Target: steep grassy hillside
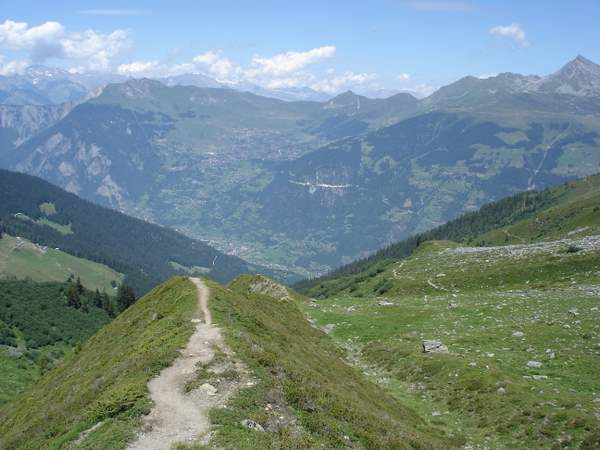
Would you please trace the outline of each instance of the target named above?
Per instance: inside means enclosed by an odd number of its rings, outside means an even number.
[[[241,273],[252,272],[258,269],[238,258],[221,253],[203,242],[193,240],[172,230],[157,226],[93,204],[37,178],[18,173],[0,170],[0,220],[7,234],[26,238],[39,245],[58,248],[72,255],[104,264],[125,275],[127,283],[141,293],[169,277],[178,274],[199,273],[221,282],[228,281]]]
[[[193,330],[191,319],[195,313],[197,301],[195,287],[186,279],[176,278],[155,289],[103,328],[80,348],[65,357],[58,367],[50,371],[26,393],[0,410],[0,448],[38,449],[64,448],[82,432],[99,423],[80,448],[96,449],[123,448],[125,442],[133,436],[143,414],[149,411],[146,382],[176,357],[178,349],[186,343]]]
[[[472,448],[525,449],[540,448],[598,448],[600,444],[597,421],[600,386],[600,329],[598,322],[600,303],[600,236],[577,237],[573,239],[498,247],[463,247],[451,241],[433,241],[422,244],[409,258],[398,261],[383,261],[334,290],[335,296],[305,303],[306,313],[329,330],[340,347],[346,350],[348,359],[361,367],[391,394],[433,420],[440,428],[450,431],[461,429]],[[423,353],[423,342],[434,339],[447,347],[447,353]]]
[[[300,296],[265,278],[244,276],[225,287],[209,282],[212,295],[210,302],[213,318],[223,330],[227,342],[237,356],[253,373],[254,382],[240,391],[227,407],[213,410],[210,418],[215,425],[215,433],[209,447],[235,449],[278,448],[353,448],[357,449],[452,448],[461,445],[460,432],[445,436],[409,409],[387,396],[382,389],[365,380],[360,372],[346,365],[340,358],[341,354],[324,334],[309,324],[298,307]],[[155,289],[105,327],[19,398],[0,409],[0,447],[5,448],[86,448],[121,449],[133,437],[141,425],[140,416],[150,411],[146,382],[174,359],[177,349],[183,346],[193,331],[192,319],[196,314],[196,294],[194,285],[186,279],[176,278]],[[251,419],[264,426],[266,433],[247,429],[239,423],[244,419]]]
[[[82,289],[78,295],[79,307],[69,306],[68,297],[69,289],[77,288],[75,283],[36,283],[29,281],[0,281],[0,405],[15,396],[47,370],[57,364],[61,357],[72,348],[86,340],[111,319],[109,315],[103,308],[104,304],[96,298],[94,293]]]
[[[595,175],[538,192],[534,191],[522,193],[485,205],[477,211],[469,213],[438,227],[382,249],[369,257],[344,266],[322,277],[302,281],[294,285],[297,289],[313,297],[328,296],[364,277],[377,272],[384,261],[406,258],[423,242],[430,240],[450,240],[467,244],[486,245],[499,245],[511,243],[524,243],[533,241],[591,234],[598,230],[600,211],[597,207],[600,202],[600,175]]]
[[[71,276],[81,279],[83,285],[88,289],[112,292],[114,286],[123,282],[123,275],[105,265],[81,258],[76,257],[57,249],[41,246],[33,243],[26,239],[3,234],[0,240],[0,278],[30,279],[34,281],[65,281]]]

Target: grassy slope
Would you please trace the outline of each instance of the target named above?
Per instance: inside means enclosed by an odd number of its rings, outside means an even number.
[[[446,437],[431,428],[412,411],[388,397],[381,389],[366,381],[360,372],[344,363],[339,352],[326,335],[308,324],[294,300],[278,300],[269,296],[251,292],[250,288],[257,278],[244,276],[234,281],[226,289],[211,283],[212,293],[211,308],[217,323],[223,327],[228,344],[254,372],[259,381],[257,386],[243,391],[228,409],[216,411],[213,418],[217,425],[215,444],[223,448],[247,449],[264,448],[354,448],[358,449],[439,448],[452,448],[461,442],[459,438]],[[281,410],[290,411],[297,421],[296,427],[284,427],[273,433],[258,433],[239,427],[240,420],[250,418],[264,425],[277,420]],[[300,298],[292,293],[296,301]],[[269,405],[276,405],[271,411]]]
[[[444,436],[431,428],[413,412],[393,400],[380,389],[342,361],[341,354],[324,334],[309,324],[298,307],[297,300],[280,300],[264,295],[251,293],[249,287],[255,279],[244,275],[226,288],[210,282],[212,291],[211,308],[215,321],[223,328],[227,341],[236,353],[254,372],[257,384],[242,390],[225,409],[214,410],[211,417],[217,429],[211,446],[234,449],[281,448],[359,448],[456,448],[462,441],[458,438]],[[193,285],[186,280],[174,279],[154,290],[100,331],[77,352],[67,356],[59,367],[49,372],[37,385],[0,411],[0,448],[66,448],[84,431],[99,423],[77,448],[123,448],[139,427],[141,415],[149,411],[150,403],[146,396],[146,382],[174,359],[176,349],[184,344],[191,334],[196,298]],[[265,425],[278,420],[281,413],[290,420],[270,433],[261,433],[241,427],[240,420],[250,418]]]
[[[548,244],[546,250],[525,249],[520,256],[509,247],[477,248],[467,253],[454,242],[427,242],[408,259],[396,262],[384,262],[334,296],[315,303],[306,303],[306,310],[320,325],[335,324],[334,338],[388,390],[447,430],[463,430],[472,444],[496,448],[549,448],[555,446],[594,448],[600,444],[596,415],[598,411],[600,329],[597,322],[600,290],[600,253],[597,249],[567,253],[568,243],[557,245]],[[421,342],[427,339],[440,340],[449,347],[450,354],[422,354]],[[526,364],[532,360],[542,362],[541,369],[529,369]],[[524,333],[523,337],[512,336],[517,331]]]
[[[193,326],[190,320],[196,308],[196,294],[194,286],[185,279],[175,278],[152,291],[102,329],[78,351],[66,356],[58,367],[52,370],[23,395],[0,410],[0,448],[63,448],[81,432],[100,422],[100,426],[90,433],[80,448],[123,448],[125,442],[136,432],[141,415],[149,411],[146,382],[176,357],[176,350],[184,345],[193,331]]]
[[[120,283],[123,279],[123,275],[105,265],[73,256],[62,251],[51,248],[44,248],[23,238],[18,238],[5,234],[0,241],[0,277],[22,279],[27,278],[37,281],[64,281],[72,274],[76,277],[80,277],[83,285],[90,290],[98,289],[102,291],[112,292],[111,282]]]
[[[571,188],[557,188],[557,193],[563,191],[563,197],[557,205],[551,207],[532,218],[518,222],[512,225],[491,231],[480,236],[478,240],[483,241],[488,245],[517,244],[547,240],[560,239],[566,237],[579,237],[600,234],[600,176],[594,176],[573,184]]]
[[[37,365],[26,357],[16,357],[11,354],[7,348],[0,347],[0,406],[11,400],[39,378],[39,369]]]

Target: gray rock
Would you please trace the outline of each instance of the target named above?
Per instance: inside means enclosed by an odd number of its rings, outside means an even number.
[[[527,366],[527,367],[532,368],[540,368],[542,367],[542,363],[538,361],[535,361],[531,360],[533,361],[528,361]]]
[[[327,324],[323,326],[322,325],[321,330],[324,332],[328,334],[332,333],[335,329],[335,324]]]
[[[377,303],[380,306],[390,306],[395,304],[386,300],[378,300]]]
[[[515,337],[523,337],[524,335],[524,333],[520,331],[516,331],[512,333],[512,336]]]
[[[264,428],[258,423],[252,420],[248,419],[245,419],[241,421],[241,425],[245,427],[246,428],[261,432],[265,432]]]
[[[425,340],[422,344],[424,354],[425,353],[448,353],[448,349],[445,345],[438,341],[430,340]]]

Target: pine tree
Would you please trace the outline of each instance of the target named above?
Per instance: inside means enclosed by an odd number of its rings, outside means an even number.
[[[109,296],[106,292],[101,293],[102,301],[102,309],[104,309],[109,316],[114,317],[115,313],[114,309],[113,304]]]
[[[119,311],[123,311],[136,302],[135,294],[131,288],[125,284],[121,284],[118,289],[117,296],[117,303]]]
[[[72,285],[68,287],[67,296],[67,302],[68,306],[75,308],[80,308],[81,306],[81,301],[76,287]]]
[[[79,294],[83,294],[84,290],[84,288],[81,282],[80,277],[77,277],[76,284],[77,291]]]
[[[94,306],[98,308],[102,308],[103,306],[102,297],[98,289],[96,289],[94,294],[93,301]]]

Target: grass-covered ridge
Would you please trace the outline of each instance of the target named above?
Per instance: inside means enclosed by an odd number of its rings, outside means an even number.
[[[0,448],[45,449],[64,448],[84,431],[100,423],[77,447],[92,449],[112,449],[123,448],[126,442],[133,437],[140,423],[140,416],[150,411],[150,403],[147,397],[147,382],[176,357],[178,349],[185,345],[193,331],[193,325],[190,320],[196,311],[197,299],[195,287],[188,279],[175,278],[153,290],[103,328],[79,349],[65,357],[58,367],[52,370],[23,395],[0,409]]]
[[[225,288],[211,283],[212,297],[210,305],[214,320],[224,331],[227,343],[254,373],[258,380],[256,387],[244,389],[228,408],[214,412],[213,419],[217,428],[213,444],[220,448],[244,449],[267,448],[354,448],[358,449],[449,448],[461,445],[460,433],[452,437],[439,433],[410,409],[387,396],[384,391],[366,380],[359,371],[347,365],[342,359],[342,354],[324,333],[314,327],[306,320],[298,306],[301,297],[289,290],[285,292],[268,283],[264,278],[244,276],[237,279]],[[242,428],[239,421],[249,418],[263,425],[270,433],[259,433]]]

